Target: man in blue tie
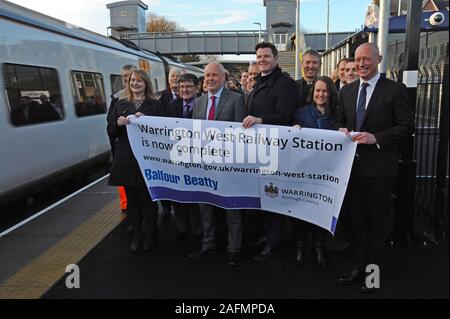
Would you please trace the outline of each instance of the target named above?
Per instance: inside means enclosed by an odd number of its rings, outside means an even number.
[[[353,131],[352,140],[358,143],[356,154],[347,191],[349,198],[349,220],[352,233],[354,252],[353,268],[351,272],[338,279],[340,284],[349,283],[359,279],[363,279],[367,264],[375,264],[379,265],[386,238],[392,230],[391,201],[395,179],[398,174],[397,143],[414,133],[414,112],[409,106],[407,90],[404,84],[398,83],[380,76],[378,72],[378,65],[381,61],[378,47],[372,43],[366,43],[359,46],[355,53],[355,64],[360,80],[347,85],[342,88],[339,98],[339,106],[336,119],[339,130],[348,135]],[[374,290],[367,287],[364,280],[361,288],[361,292],[369,292]]]
[[[189,234],[192,238],[194,243],[198,244],[201,239],[202,229],[199,212],[198,204],[192,203],[178,203],[173,201],[171,204],[175,213],[176,227],[176,232],[171,239],[172,243],[177,243],[189,238]],[[199,82],[198,78],[194,74],[186,73],[180,76],[178,86],[179,97],[169,103],[167,110],[168,117],[187,118],[192,118],[193,110],[195,106],[195,101],[198,91],[197,87]]]

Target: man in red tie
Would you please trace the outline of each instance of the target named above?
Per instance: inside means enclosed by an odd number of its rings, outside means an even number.
[[[242,122],[245,116],[245,110],[244,95],[231,91],[224,87],[225,77],[226,79],[225,70],[221,64],[217,62],[211,62],[206,67],[204,72],[208,93],[196,99],[195,105],[192,118],[195,119],[238,122]],[[214,253],[216,248],[215,239],[215,231],[214,206],[207,204],[199,204],[203,231],[202,245],[200,249],[189,254],[189,258],[199,259],[208,254]],[[228,227],[228,250],[229,254],[228,265],[233,266],[238,266],[242,237],[242,214],[240,210],[226,210],[226,215]]]

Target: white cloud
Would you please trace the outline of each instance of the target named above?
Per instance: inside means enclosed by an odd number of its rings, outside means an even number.
[[[210,25],[223,25],[235,23],[244,21],[248,19],[251,15],[249,12],[243,11],[231,11],[227,12],[224,12],[220,13],[221,18],[216,19],[212,21],[203,21],[198,23],[197,25],[201,26]]]
[[[69,23],[77,26],[82,27],[101,34],[106,34],[106,28],[110,25],[109,12],[105,5],[113,1],[105,0],[84,0],[70,1],[48,0],[36,0],[32,1],[26,0],[9,0],[19,5]]]
[[[263,5],[262,1],[260,0],[228,0],[228,1],[236,3],[245,4],[256,4]]]

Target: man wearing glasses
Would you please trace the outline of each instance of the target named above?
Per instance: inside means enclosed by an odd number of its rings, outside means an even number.
[[[191,237],[194,243],[198,243],[201,239],[202,229],[199,212],[198,204],[194,203],[183,203],[171,202],[175,214],[176,226],[176,232],[171,240],[175,244]],[[195,106],[195,101],[198,91],[198,86],[199,80],[194,74],[186,73],[180,76],[178,88],[179,96],[177,99],[171,101],[168,106],[167,113],[169,117],[184,118],[192,118],[193,109]]]

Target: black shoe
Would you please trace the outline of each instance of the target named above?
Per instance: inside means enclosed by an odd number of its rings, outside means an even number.
[[[366,294],[370,294],[376,291],[377,288],[370,288],[366,286],[365,282],[363,282],[360,288],[360,292]]]
[[[135,253],[139,252],[140,248],[140,240],[135,238],[130,245],[130,251],[134,253]]]
[[[203,249],[205,248],[200,248],[200,249],[194,252],[189,254],[188,257],[194,259],[202,259],[204,256],[212,254],[215,254],[216,251],[215,248]]]
[[[329,252],[334,253],[343,253],[349,251],[351,248],[350,242],[347,241],[336,245],[334,245],[328,249]]]
[[[328,264],[327,265],[327,260],[325,254],[325,252],[322,245],[316,245],[315,248],[316,253],[317,257],[317,261],[318,265],[322,268],[327,268]]]
[[[297,246],[296,251],[296,255],[294,261],[294,267],[298,267],[302,265],[304,262],[304,245],[300,246]]]
[[[178,232],[175,234],[176,235],[172,237],[170,241],[173,243],[176,243],[181,242],[186,239],[188,238],[188,234],[185,232]]]
[[[233,252],[235,253],[229,253],[229,256],[227,264],[230,266],[237,266],[239,263],[240,256],[238,252]]]
[[[192,234],[191,242],[194,247],[201,247],[202,243],[202,238],[203,238],[202,234],[194,234],[193,236]]]
[[[267,237],[264,236],[262,237],[257,240],[253,242],[249,242],[248,245],[249,246],[253,247],[262,246],[266,244],[267,242]]]
[[[272,256],[272,252],[270,248],[271,247],[265,247],[258,255],[254,257],[254,260],[257,262],[263,262],[269,260]]]
[[[347,274],[338,279],[338,283],[341,284],[347,284],[352,283],[356,281],[361,279],[363,276],[363,274],[361,270],[357,268],[355,268],[349,273],[351,274]]]
[[[154,240],[148,239],[146,239],[143,244],[142,249],[144,251],[150,251],[154,249],[155,248],[155,244]]]
[[[126,234],[128,235],[132,235],[133,234],[133,230],[132,226],[128,226],[126,230]]]

